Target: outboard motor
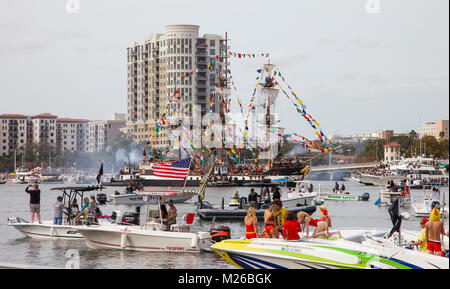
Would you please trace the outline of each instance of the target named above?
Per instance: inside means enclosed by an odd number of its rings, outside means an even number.
[[[440,210],[440,202],[438,201],[433,201],[431,205],[431,209],[436,208]]]
[[[97,202],[101,205],[106,204],[107,200],[107,195],[104,193],[98,193],[97,196]]]
[[[197,203],[197,209],[214,209],[214,208],[210,203],[206,201],[201,201],[203,202]]]
[[[212,228],[210,232],[211,238],[213,243],[219,242],[226,239],[230,239],[231,237],[231,229],[227,226],[222,226],[219,228]]]
[[[140,214],[136,212],[125,212],[122,217],[120,224],[123,225],[130,225],[128,224],[139,225],[140,223]]]
[[[370,194],[367,192],[363,193],[362,192],[361,199],[363,201],[368,201],[370,197]]]

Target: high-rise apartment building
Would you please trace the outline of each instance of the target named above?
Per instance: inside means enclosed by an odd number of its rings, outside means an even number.
[[[183,120],[184,124],[191,121],[193,106],[199,104],[202,116],[211,110],[218,113],[219,105],[219,98],[214,96],[212,108],[210,97],[214,94],[220,71],[223,71],[226,55],[219,52],[225,49],[225,39],[220,35],[211,34],[199,35],[199,25],[168,25],[164,34],[153,34],[146,40],[130,45],[127,49],[127,74],[128,84],[127,107],[127,133],[138,143],[149,141],[156,129],[156,125],[163,115],[176,89],[178,93],[173,100],[176,107],[177,115],[174,114],[174,110],[168,109],[166,117],[171,118],[180,117],[180,112],[187,107],[183,114]],[[169,138],[169,130],[172,126],[165,126],[158,131],[155,147],[164,148],[170,145]]]

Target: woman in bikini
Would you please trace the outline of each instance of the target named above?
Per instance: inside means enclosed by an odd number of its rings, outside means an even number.
[[[318,237],[325,236],[323,237],[328,237],[327,229],[328,225],[329,224],[325,221],[320,219],[316,219],[312,217],[305,212],[299,212],[297,215],[298,220],[300,224],[305,224],[306,226],[306,238],[310,237],[309,236],[309,226],[313,226],[317,228],[312,233],[312,238]]]
[[[338,231],[334,232],[330,232],[329,229],[330,227],[331,229],[332,225],[331,219],[328,214],[327,208],[325,205],[321,205],[320,207],[321,217],[320,215],[320,220],[327,222],[327,226],[326,231],[328,238],[335,236],[339,238],[342,238],[341,233]]]
[[[280,207],[276,204],[272,204],[265,212],[264,215],[264,224],[265,222],[264,234],[266,238],[278,238],[278,230],[276,224],[276,219],[275,214],[279,211]]]
[[[249,239],[258,238],[258,227],[256,214],[255,209],[254,207],[249,207],[248,210],[247,214],[244,219],[244,221],[246,229],[246,237],[244,238]]]

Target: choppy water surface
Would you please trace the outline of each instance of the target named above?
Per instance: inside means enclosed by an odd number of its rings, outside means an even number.
[[[226,269],[235,268],[213,253],[192,254],[188,253],[147,253],[130,251],[89,249],[82,240],[38,240],[25,237],[15,229],[7,226],[7,217],[13,217],[17,216],[29,220],[29,196],[24,192],[26,185],[10,184],[2,184],[0,188],[0,239],[0,263],[8,263],[65,268],[69,258],[65,256],[69,249],[74,249],[79,255],[79,263],[81,268],[122,268],[201,269]],[[391,228],[391,222],[386,208],[380,208],[374,205],[374,201],[378,198],[379,187],[363,185],[351,182],[344,182],[348,192],[359,194],[365,192],[369,192],[372,198],[367,202],[355,202],[325,201],[335,229],[344,228]],[[51,191],[50,188],[70,185],[72,184],[56,185],[51,185],[41,184],[41,212],[42,220],[53,219],[53,206],[60,191]],[[207,188],[205,200],[219,207],[223,197],[226,205],[237,189],[241,196],[247,196],[251,188]],[[217,221],[216,225],[230,225],[233,238],[239,238],[244,235],[245,229],[242,222],[230,221],[231,222]],[[401,209],[410,213],[411,217],[402,224],[402,228],[406,229],[419,230],[418,218],[414,217],[412,208]],[[183,214],[196,211],[194,201],[176,205],[180,219]],[[322,192],[331,191],[334,186],[334,182],[313,182],[315,188],[320,188]],[[196,217],[194,224],[197,230],[210,230],[211,222],[201,221]],[[420,190],[411,191],[412,199],[420,201],[424,195],[424,191]],[[103,213],[110,214],[113,210],[117,209],[110,205],[101,206]],[[114,188],[109,187],[104,190],[107,195],[111,194],[116,190],[123,191],[122,187]],[[446,201],[449,197],[448,188],[444,188],[440,191],[445,194]],[[118,209],[133,211],[135,209],[122,207]],[[314,215],[318,216],[318,211]]]

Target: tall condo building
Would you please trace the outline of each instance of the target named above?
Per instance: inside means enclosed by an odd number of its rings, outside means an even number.
[[[169,120],[181,117],[183,111],[183,125],[190,123],[192,116],[192,108],[196,105],[200,106],[202,116],[210,112],[219,112],[219,98],[214,96],[218,79],[225,66],[226,54],[220,52],[225,50],[225,39],[220,35],[211,34],[199,35],[199,25],[168,25],[164,34],[154,34],[144,41],[133,43],[127,49],[127,77],[128,81],[127,104],[127,133],[138,143],[142,143],[152,140],[152,135],[171,101],[171,97],[177,89],[177,93],[172,100],[176,110],[168,109],[166,116]],[[156,148],[165,148],[171,145],[169,139],[170,129],[174,127],[174,121],[172,126],[168,125],[161,128],[154,139]]]

